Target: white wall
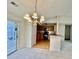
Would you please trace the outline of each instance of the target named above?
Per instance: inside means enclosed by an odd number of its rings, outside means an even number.
[[[24,25],[26,25],[26,29],[25,34],[26,32],[25,36],[26,40],[26,46],[27,48],[31,48],[35,43],[36,45],[36,25],[31,24],[33,23],[28,23],[26,20],[26,24]]]
[[[25,48],[25,27],[24,22],[22,22],[18,25],[20,25],[19,28],[19,37],[20,41],[19,39],[19,45],[20,49],[23,48]]]
[[[63,24],[59,24],[58,31],[61,36],[62,36],[62,40],[66,39],[65,38],[65,25]]]
[[[25,37],[26,41],[24,42],[26,42],[26,46],[27,48],[31,48],[31,44],[32,36],[32,24],[27,22],[26,20],[25,23],[26,21],[25,26],[26,26],[25,29],[26,27],[25,32]]]
[[[32,25],[32,47],[35,43],[36,45],[36,37],[37,29],[37,25]]]
[[[70,16],[71,17],[67,16],[69,17],[65,16],[61,16],[63,17],[60,17],[59,22],[61,24],[72,24],[72,17]]]
[[[57,23],[56,18],[51,18],[53,19],[45,19],[44,23],[56,23],[56,21]]]

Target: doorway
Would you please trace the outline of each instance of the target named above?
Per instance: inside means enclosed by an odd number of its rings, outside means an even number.
[[[37,30],[36,43],[33,47],[36,48],[49,49],[50,47],[50,37],[49,39],[50,33],[53,33],[54,31],[54,25],[56,24],[48,23],[44,23],[41,25],[38,24],[37,26]],[[44,34],[45,31],[43,30],[47,29],[48,33],[49,34],[45,36],[47,36],[45,39]]]
[[[72,40],[72,26],[70,25],[65,25],[65,40]]]
[[[7,55],[8,55],[16,51],[17,47],[17,29],[18,31],[17,24],[16,23],[12,21],[8,21],[7,24]]]

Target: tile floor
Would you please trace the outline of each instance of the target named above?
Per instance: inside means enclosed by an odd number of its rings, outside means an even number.
[[[25,48],[21,50],[17,51],[14,53],[8,56],[8,59],[72,59],[72,43],[70,42],[64,42],[62,45],[62,50],[60,52],[50,51],[47,49],[33,48]]]

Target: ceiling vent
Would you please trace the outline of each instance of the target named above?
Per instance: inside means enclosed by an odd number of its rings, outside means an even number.
[[[16,7],[19,6],[14,2],[12,1],[13,2],[9,2]]]

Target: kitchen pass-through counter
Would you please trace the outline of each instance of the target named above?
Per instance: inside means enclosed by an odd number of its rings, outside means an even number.
[[[60,51],[61,49],[61,42],[63,37],[60,35],[56,35],[50,34],[50,46],[49,50],[52,51]]]

